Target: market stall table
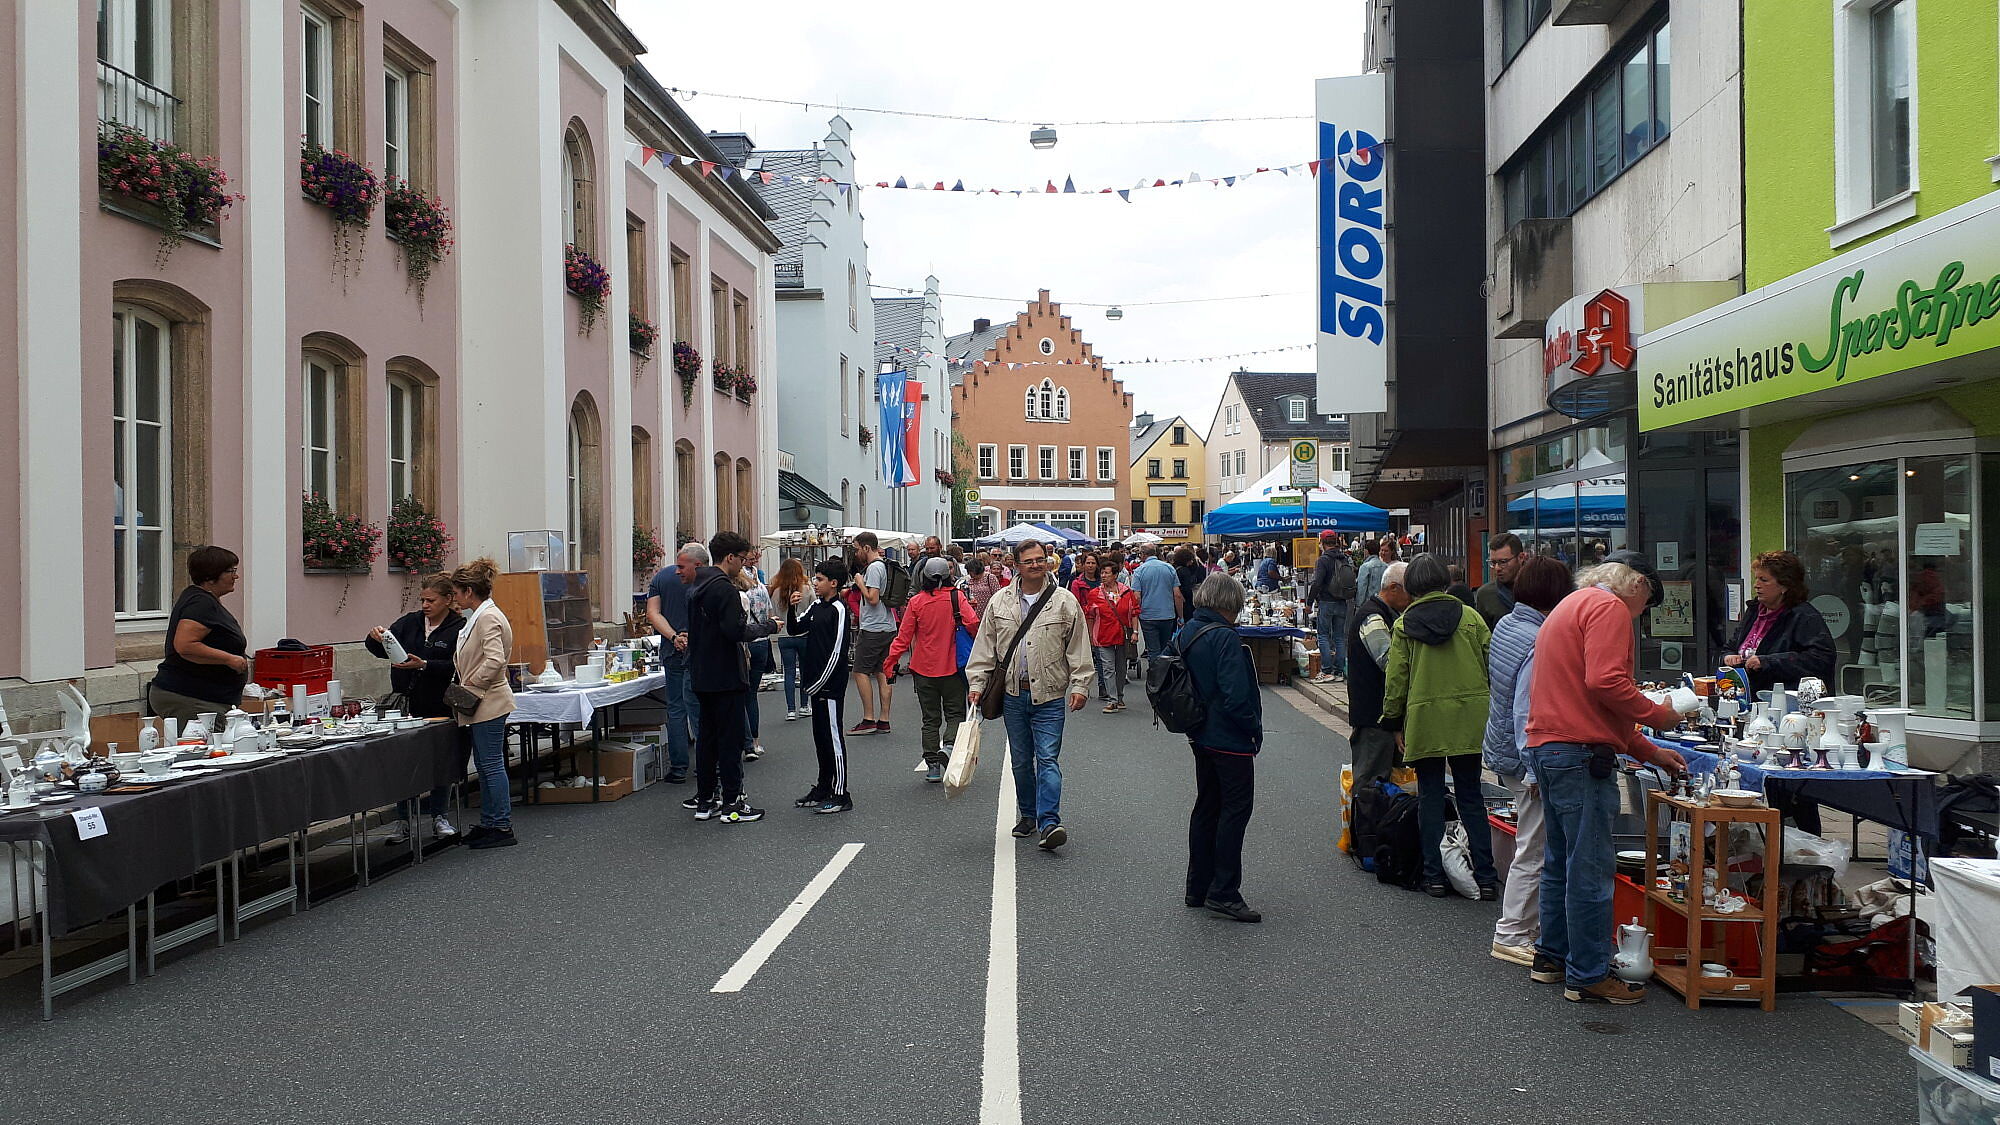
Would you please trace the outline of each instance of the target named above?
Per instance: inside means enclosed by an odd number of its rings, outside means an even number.
[[[1283,625],[1255,625],[1239,624],[1234,628],[1250,647],[1260,682],[1290,683],[1292,662],[1289,641],[1308,638],[1311,634],[1302,629]]]
[[[67,803],[0,815],[0,839],[13,859],[21,849],[41,857],[39,880],[31,873],[28,890],[36,938],[42,943],[44,1014],[49,1016],[53,997],[123,968],[137,976],[136,905],[169,883],[217,868],[217,914],[166,939],[149,932],[148,955],[212,932],[221,940],[221,867],[241,852],[281,838],[289,841],[316,822],[351,816],[429,790],[444,760],[456,761],[457,733],[449,723],[431,723],[422,728],[391,732],[155,784],[121,783],[117,791],[77,796]],[[52,941],[123,909],[128,915],[128,940],[125,952],[58,975],[52,968]],[[91,809],[101,812],[105,832],[84,840],[73,812]],[[238,903],[238,916],[298,901],[295,888],[252,904]]]
[[[541,733],[547,731],[552,748],[559,748],[562,727],[589,725],[592,733],[592,801],[601,800],[601,763],[600,748],[608,730],[607,716],[614,718],[619,705],[665,687],[666,673],[659,669],[628,680],[554,690],[527,690],[515,694],[515,709],[507,718],[508,726],[520,728],[524,763],[524,803],[538,803],[539,751]]]
[[[1939,833],[1935,773],[1916,769],[1897,771],[1865,769],[1845,770],[1785,769],[1740,762],[1736,763],[1745,788],[1765,794],[1776,803],[1815,803],[1935,841]],[[1694,773],[1712,772],[1719,762],[1719,755],[1664,742],[1680,751]]]

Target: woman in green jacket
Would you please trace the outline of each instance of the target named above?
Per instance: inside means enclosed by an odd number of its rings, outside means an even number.
[[[1434,898],[1449,893],[1440,849],[1445,830],[1446,774],[1449,766],[1459,819],[1468,837],[1475,879],[1481,900],[1498,899],[1498,885],[1481,782],[1483,737],[1490,697],[1487,675],[1489,629],[1478,613],[1448,592],[1451,582],[1447,566],[1431,554],[1423,554],[1409,562],[1403,587],[1413,600],[1394,625],[1386,671],[1382,726],[1397,733],[1398,750],[1418,774],[1424,890]]]

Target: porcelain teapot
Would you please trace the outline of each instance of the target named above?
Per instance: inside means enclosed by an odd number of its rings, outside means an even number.
[[[1616,949],[1609,961],[1613,974],[1623,981],[1634,984],[1644,984],[1653,974],[1655,965],[1650,955],[1650,932],[1634,918],[1630,923],[1618,927],[1616,935]]]
[[[248,714],[239,708],[233,708],[226,714],[222,737],[224,742],[231,744],[242,744],[249,748],[258,744],[258,733],[254,722]]]

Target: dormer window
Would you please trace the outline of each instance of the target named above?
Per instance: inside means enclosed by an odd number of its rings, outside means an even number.
[[[1304,397],[1295,397],[1288,399],[1288,420],[1293,423],[1304,423],[1307,419],[1307,403]]]

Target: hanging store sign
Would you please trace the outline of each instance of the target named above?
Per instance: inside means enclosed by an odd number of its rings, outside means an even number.
[[[1319,177],[1317,184],[1318,279],[1317,394],[1327,412],[1368,413],[1387,410],[1386,203],[1386,103],[1384,74],[1322,79],[1316,83]]]
[[[1796,398],[2000,346],[2000,194],[1990,194],[1892,234],[1879,241],[1644,336],[1640,342],[1639,411],[1643,430],[1703,420],[1728,412]]]

